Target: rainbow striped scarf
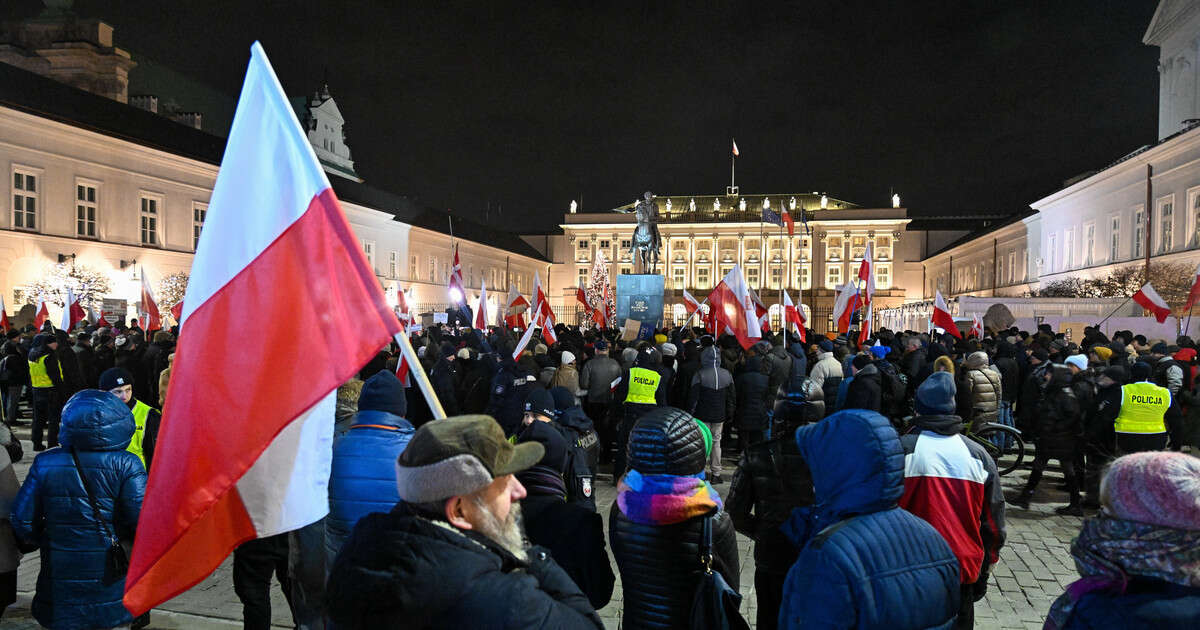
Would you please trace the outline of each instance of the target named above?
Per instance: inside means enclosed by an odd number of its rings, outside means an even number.
[[[667,525],[682,522],[723,508],[721,499],[709,483],[698,476],[644,475],[631,469],[618,483],[617,503],[620,510],[627,518],[636,523],[652,525]]]

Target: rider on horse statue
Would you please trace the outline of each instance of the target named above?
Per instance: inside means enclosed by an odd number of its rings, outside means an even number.
[[[659,252],[661,244],[659,232],[657,227],[658,211],[651,192],[647,191],[644,195],[644,199],[638,202],[633,210],[636,215],[637,225],[634,231],[630,250],[631,254],[640,259],[642,264],[642,273],[654,273],[659,260]]]

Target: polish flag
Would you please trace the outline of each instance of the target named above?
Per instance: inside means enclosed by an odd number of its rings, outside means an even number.
[[[754,290],[747,283],[747,288],[754,306],[756,315],[759,323],[760,331],[770,332],[768,309]]]
[[[529,308],[530,304],[528,300],[516,290],[515,285],[510,284],[507,305],[508,314],[513,315],[519,315]]]
[[[838,288],[833,309],[833,313],[839,333],[847,333],[855,310],[858,308],[860,300],[858,287],[849,281]]]
[[[789,238],[794,236],[794,221],[790,214],[786,204],[782,208],[782,214],[781,216],[783,221],[786,226]]]
[[[147,334],[162,327],[161,318],[153,292],[144,269],[139,267],[139,273],[142,281],[141,302],[139,316],[140,323],[142,328]]]
[[[36,331],[40,332],[44,323],[48,318],[49,315],[44,296],[40,296],[38,302],[33,324]]]
[[[740,156],[738,148],[736,144],[736,140],[734,139],[732,143],[732,152],[733,156]]]
[[[536,323],[532,323],[525,331],[514,350],[512,356],[514,361],[518,360],[525,349],[531,341],[533,333],[537,328]]]
[[[932,315],[932,325],[942,328],[946,332],[962,340],[962,336],[957,326],[939,289],[935,295],[935,300]]]
[[[1166,301],[1162,299],[1149,282],[1148,282],[1132,296],[1132,300],[1153,313],[1158,323],[1163,323],[1172,312]]]
[[[486,292],[486,284],[485,280],[481,280],[481,289],[475,314],[474,328],[486,332],[488,327],[488,308]]]
[[[67,332],[72,331],[77,323],[86,319],[87,314],[82,307],[78,298],[70,287],[66,288],[67,295],[60,327]]]
[[[357,372],[400,327],[260,44],[255,43],[193,264],[182,317],[190,333],[180,338],[156,449],[161,462],[150,477],[142,510],[150,517],[140,522],[125,583],[124,605],[136,616],[188,589],[204,578],[243,542],[297,529],[326,515],[336,388]],[[287,322],[288,326],[229,326],[249,315],[262,322]],[[292,337],[295,330],[321,330],[321,334],[300,345]]]
[[[783,294],[784,302],[784,318],[785,324],[794,324],[799,338],[802,344],[806,342],[806,332],[805,327],[806,321],[803,315],[802,309],[798,308],[792,301],[789,294],[785,290]]]
[[[403,289],[397,286],[397,306],[396,311],[400,324],[401,331],[395,335],[397,337],[401,335],[408,336],[408,327],[412,320],[406,295]],[[398,358],[396,372],[397,378],[405,388],[411,386],[410,377],[409,373],[410,369],[408,362],[403,352],[401,352]],[[397,343],[402,343],[397,338]]]
[[[7,314],[7,312],[2,295],[0,295],[0,327],[6,332],[11,330],[11,324]]]
[[[697,311],[700,309],[701,303],[685,289],[683,291],[684,305],[689,318]]]
[[[455,247],[453,263],[448,283],[448,292],[451,302],[456,305],[465,304],[466,294],[464,287],[462,275],[462,270],[459,258],[458,247],[456,243]]]
[[[762,337],[758,316],[749,288],[744,278],[740,264],[733,267],[707,298],[716,327],[726,326],[736,338],[743,349],[748,349]]]
[[[984,325],[981,316],[977,313],[973,314],[972,326],[969,333],[982,340],[984,333]]]
[[[593,310],[592,306],[588,303],[586,293],[583,288],[576,286],[576,300],[584,306],[586,314],[587,313],[589,317],[592,310]]]
[[[173,305],[169,311],[172,317],[176,323],[180,322],[182,317],[183,302],[182,299]]]
[[[535,270],[533,300],[530,327],[539,326],[543,328],[543,337],[548,345],[553,345],[557,340],[554,330],[555,318],[541,285],[539,273]]]
[[[609,327],[609,319],[608,306],[610,293],[608,284],[606,284],[598,306],[592,310],[592,319],[601,329]]]
[[[1196,302],[1200,300],[1200,266],[1198,266],[1193,284],[1190,290],[1184,310],[1189,311],[1191,310]]]

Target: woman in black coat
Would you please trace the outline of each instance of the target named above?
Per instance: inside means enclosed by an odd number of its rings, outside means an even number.
[[[718,495],[700,476],[706,466],[708,441],[701,424],[679,409],[661,406],[643,415],[631,431],[628,447],[629,471],[619,485],[617,498],[610,515],[610,543],[621,576],[623,592],[623,628],[688,629],[693,598],[700,568],[699,547],[704,518],[712,518],[713,566],[730,585],[739,585],[739,565],[735,531]],[[662,495],[672,495],[672,500],[664,501]]]

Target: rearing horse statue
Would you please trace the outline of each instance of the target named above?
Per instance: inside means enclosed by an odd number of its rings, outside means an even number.
[[[658,215],[657,208],[653,201],[652,192],[646,191],[643,200],[637,203],[633,211],[636,215],[637,225],[632,235],[630,252],[636,260],[640,260],[642,273],[656,273],[656,268],[659,261],[660,237],[657,225]]]

